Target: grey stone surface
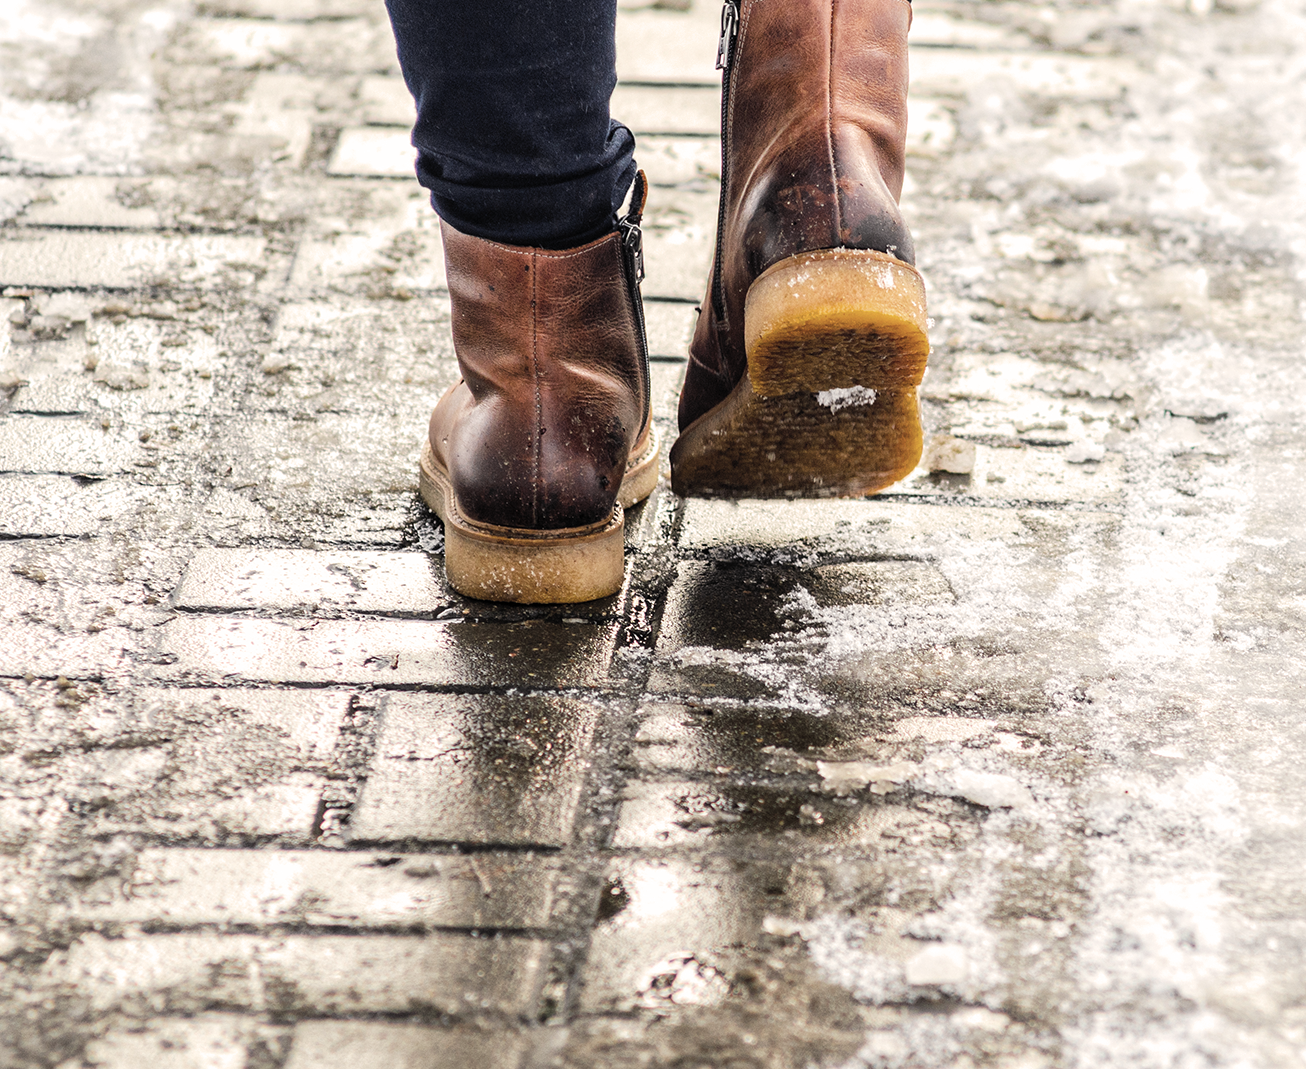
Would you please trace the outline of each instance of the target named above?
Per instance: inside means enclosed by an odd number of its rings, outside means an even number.
[[[99,287],[125,289],[141,286],[212,283],[249,286],[267,269],[264,240],[255,236],[126,234],[49,229],[7,234],[0,242],[0,285],[63,288]]]
[[[695,4],[681,10],[665,10],[653,5],[625,12],[617,25],[617,71],[620,82],[678,85],[703,85],[715,89],[719,84],[719,72],[715,69],[717,43],[720,26],[719,14],[711,4]]]
[[[585,756],[600,710],[595,704],[563,698],[391,695],[386,704],[374,762],[350,828],[351,837],[361,842],[432,841],[525,845],[563,846],[568,842],[589,767]]]
[[[385,177],[411,179],[415,169],[415,152],[410,139],[410,125],[392,128],[369,126],[348,128],[342,131],[327,169],[329,174],[343,176]]]
[[[611,106],[612,114],[637,134],[670,135],[697,135],[705,138],[718,137],[720,132],[720,94],[718,86],[686,86],[660,87],[624,84],[618,86],[613,95]]]
[[[135,183],[100,175],[47,180],[33,188],[30,201],[21,213],[22,223],[33,226],[89,227],[155,230],[164,224],[164,218],[155,206],[134,206],[120,193],[135,194]]]
[[[459,1065],[491,1065],[511,1069],[521,1065],[525,1044],[521,1038],[465,1028],[438,1028],[378,1022],[314,1021],[300,1023],[295,1030],[287,1069],[438,1069]]]
[[[130,472],[146,463],[148,456],[137,434],[122,426],[103,427],[100,421],[70,418],[33,418],[25,416],[10,416],[0,426],[0,469],[7,473],[79,475],[97,477]]]
[[[289,1046],[290,1030],[253,1018],[230,1014],[213,1013],[187,1018],[158,1018],[144,1027],[114,1030],[88,1044],[82,1063],[101,1069],[138,1069],[143,1065],[154,1069],[223,1069],[246,1066],[250,1059],[265,1055],[277,1056]]]
[[[520,937],[485,937],[431,933],[427,935],[333,935],[272,937],[202,934],[151,935],[109,939],[91,933],[51,957],[45,968],[49,978],[61,984],[75,984],[97,1013],[119,1009],[131,1014],[192,1013],[218,1008],[298,1016],[430,1012],[460,1017],[483,1010],[514,1015],[529,1012],[536,994],[543,944]]]
[[[115,888],[97,887],[80,895],[72,910],[79,919],[170,928],[225,925],[248,927],[303,926],[313,927],[514,929],[547,927],[557,869],[548,862],[520,856],[476,855],[472,857],[280,850],[227,850],[168,848],[146,850],[138,855],[129,881]]]
[[[1302,257],[1302,11],[1248,0],[1140,0],[1086,4],[915,0],[904,206],[929,291],[933,354],[919,398],[932,460],[872,501],[679,501],[665,483],[629,517],[626,588],[592,606],[494,606],[453,597],[440,580],[441,528],[416,500],[415,458],[432,402],[457,378],[437,221],[411,175],[410,102],[380,5],[359,0],[209,0],[183,7],[52,1],[0,9],[0,1066],[19,1068],[507,1065],[544,1069],[1110,1069],[1287,1068],[1304,1064],[1303,776]],[[680,378],[712,247],[719,173],[718,5],[707,0],[620,0],[615,116],[633,125],[650,179],[647,300],[655,419],[671,441]]]
[[[541,686],[582,687],[603,685],[613,628],[586,622],[568,624],[542,620],[517,622],[374,620],[270,620],[228,616],[178,617],[158,630],[154,678],[229,686],[244,680],[274,683],[330,684],[336,682],[390,687],[425,686]]]
[[[408,615],[438,613],[456,597],[440,572],[433,569],[430,557],[419,553],[325,552],[298,550],[263,550],[211,549],[200,551],[189,563],[173,599],[178,608],[214,610],[253,609],[303,610],[317,612],[329,610]]]

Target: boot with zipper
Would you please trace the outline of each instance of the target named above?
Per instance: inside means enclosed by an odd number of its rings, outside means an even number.
[[[673,488],[677,493],[728,496],[822,496],[871,494],[908,474],[919,460],[922,439],[917,394],[928,354],[924,285],[915,268],[912,239],[897,206],[904,174],[909,0],[726,0],[718,64],[723,69],[721,202],[714,265],[691,347],[679,413],[681,434],[671,453]]]
[[[532,603],[582,602],[616,593],[623,581],[623,509],[648,496],[658,479],[658,439],[651,421],[647,350],[639,285],[643,272],[640,222],[647,189],[642,172],[636,182],[630,213],[611,234],[571,250],[514,247],[466,235],[443,223],[454,345],[463,378],[435,406],[420,463],[420,494],[444,522],[446,571],[452,587],[464,595],[487,600]]]

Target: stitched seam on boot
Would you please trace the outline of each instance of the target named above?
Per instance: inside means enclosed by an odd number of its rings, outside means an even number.
[[[532,480],[532,524],[538,526],[540,523],[540,484],[542,464],[542,446],[543,426],[538,353],[538,314],[537,295],[538,262],[536,256],[532,252],[530,265],[531,271],[531,364],[535,398],[536,420]]]
[[[834,216],[834,232],[836,244],[842,246],[841,194],[836,166],[834,143],[833,88],[835,49],[835,31],[838,0],[831,0],[829,32],[829,47],[827,63],[827,93],[826,104],[827,110],[826,123],[827,141],[832,187],[832,193]]]

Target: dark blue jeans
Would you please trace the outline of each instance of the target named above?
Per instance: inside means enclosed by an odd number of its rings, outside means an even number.
[[[610,119],[609,102],[615,83],[615,0],[387,0],[402,72],[416,102],[417,120],[411,139],[418,152],[417,175],[438,215],[466,234],[523,246],[570,249],[609,232],[635,174],[632,132]]]

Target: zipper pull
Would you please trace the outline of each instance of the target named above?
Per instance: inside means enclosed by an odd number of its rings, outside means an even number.
[[[645,276],[641,224],[648,193],[648,183],[645,173],[642,169],[637,171],[631,194],[630,207],[627,215],[618,221],[618,229],[621,235],[621,243],[632,267],[636,285],[642,282]]]
[[[642,227],[628,217],[619,221],[619,226],[622,236],[622,245],[632,265],[636,284],[642,283],[645,276],[645,271],[642,241]]]
[[[739,9],[735,0],[726,0],[721,13],[721,26],[716,63],[716,70],[728,70],[733,57],[734,47],[738,31],[740,19]]]

